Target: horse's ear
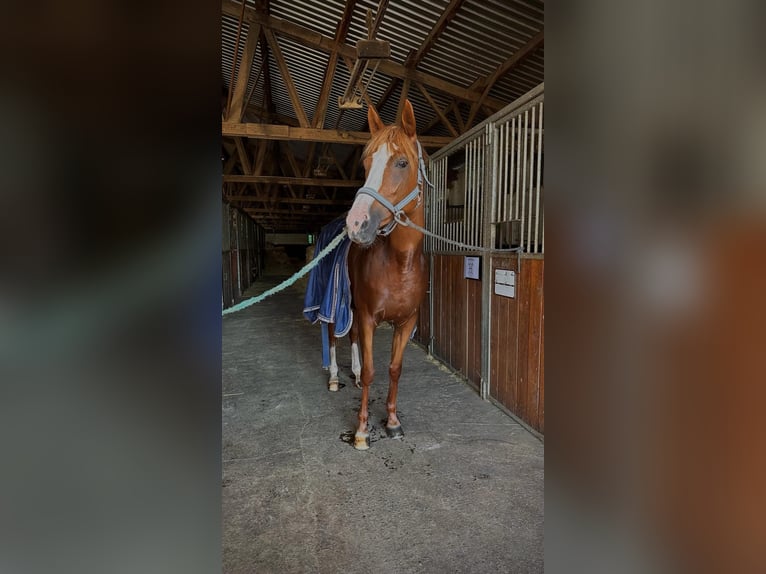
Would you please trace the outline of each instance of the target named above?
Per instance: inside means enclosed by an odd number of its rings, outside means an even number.
[[[370,105],[368,108],[368,122],[371,135],[375,133],[384,127],[384,125],[374,107]]]
[[[405,99],[402,113],[401,124],[405,132],[409,137],[414,138],[416,137],[416,122],[413,108],[409,100]]]

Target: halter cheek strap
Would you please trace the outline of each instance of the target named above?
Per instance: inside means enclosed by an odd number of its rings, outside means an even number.
[[[355,197],[362,193],[372,197],[392,213],[394,217],[387,225],[377,231],[378,235],[388,236],[394,228],[400,221],[402,217],[407,217],[403,209],[416,198],[420,196],[423,180],[429,187],[433,188],[433,184],[428,180],[420,143],[416,140],[418,152],[418,179],[416,187],[406,196],[395,205],[373,188],[364,186],[357,191]]]

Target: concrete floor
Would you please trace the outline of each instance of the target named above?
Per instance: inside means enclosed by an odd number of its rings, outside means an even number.
[[[543,571],[543,444],[411,342],[406,349],[398,403],[405,439],[386,439],[382,422],[386,415],[387,371],[392,332],[387,326],[377,329],[375,349],[376,379],[371,389],[370,421],[373,425],[371,450],[360,452],[344,441],[355,428],[360,392],[351,381],[349,339],[341,341],[338,352],[342,388],[336,394],[326,391],[327,372],[321,369],[320,326],[310,324],[302,316],[303,293],[293,287],[223,320],[223,571],[227,573],[522,573]],[[271,277],[253,286],[248,294],[259,293],[283,278]]]

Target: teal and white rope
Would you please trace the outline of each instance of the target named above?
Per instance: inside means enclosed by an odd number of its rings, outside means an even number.
[[[244,300],[237,304],[222,311],[222,315],[234,313],[260,302],[272,295],[288,287],[305,275],[312,269],[326,256],[338,246],[346,235],[345,227],[340,234],[336,237],[323,249],[306,265],[292,276],[276,286],[257,296]]]

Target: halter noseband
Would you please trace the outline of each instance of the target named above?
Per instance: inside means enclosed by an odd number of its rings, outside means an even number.
[[[420,195],[422,182],[425,181],[428,186],[433,188],[433,184],[428,180],[420,142],[416,141],[418,152],[418,180],[415,188],[406,196],[395,205],[373,188],[365,186],[358,189],[355,196],[356,198],[360,194],[365,194],[371,196],[392,213],[394,217],[392,221],[382,228],[377,231],[378,235],[386,236],[390,234],[394,228],[403,216],[405,217],[404,208],[416,198]]]

